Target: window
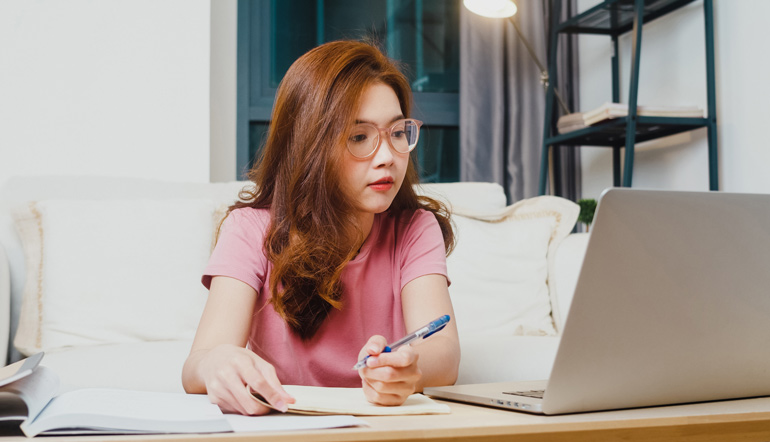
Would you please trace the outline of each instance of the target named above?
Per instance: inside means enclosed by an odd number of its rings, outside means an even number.
[[[238,103],[237,166],[240,174],[247,170],[264,142],[276,89],[287,69],[297,58],[313,47],[328,41],[343,39],[373,39],[380,42],[389,56],[403,63],[414,93],[415,102],[413,117],[425,122],[419,145],[413,151],[423,182],[440,182],[459,181],[459,1],[427,0],[240,0],[238,8]]]

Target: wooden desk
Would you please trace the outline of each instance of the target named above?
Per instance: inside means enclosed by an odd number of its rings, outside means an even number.
[[[224,441],[228,442],[257,441],[301,442],[310,441],[459,441],[463,440],[482,441],[594,441],[613,440],[636,441],[738,441],[770,441],[770,397],[744,400],[641,409],[559,416],[536,416],[515,412],[448,402],[453,412],[447,415],[437,415],[364,418],[371,426],[323,430],[258,433],[238,433],[187,435],[112,436],[59,437],[46,439],[52,441],[157,441],[161,442],[189,440],[196,441]],[[30,441],[23,437],[4,437],[1,442]]]

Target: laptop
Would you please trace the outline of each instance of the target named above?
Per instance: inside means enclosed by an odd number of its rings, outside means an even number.
[[[605,191],[600,198],[580,274],[550,376],[548,381],[511,382],[426,388],[424,392],[433,397],[547,415],[770,396],[770,195],[643,190],[615,188]]]

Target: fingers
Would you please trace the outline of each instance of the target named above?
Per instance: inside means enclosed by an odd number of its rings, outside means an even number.
[[[397,406],[403,404],[406,400],[414,391],[414,386],[406,382],[384,383],[376,381],[371,381],[363,377],[362,384],[364,394],[367,400],[374,404],[388,406]]]
[[[367,366],[359,370],[365,395],[370,402],[381,405],[400,405],[414,392],[422,376],[417,363],[419,355],[410,347],[402,347],[398,351],[390,353],[382,353],[377,356],[370,357],[367,361]]]
[[[369,357],[367,360],[367,367],[371,368],[384,367],[395,367],[399,368],[408,367],[417,363],[418,355],[410,346],[405,346],[398,349],[397,351],[388,353],[380,353],[376,356]]]
[[[359,360],[367,356],[375,356],[380,354],[384,350],[387,345],[386,339],[382,336],[378,335],[373,335],[367,342],[359,353]]]
[[[215,378],[211,379],[207,383],[207,393],[211,402],[217,405],[225,412],[233,412],[246,415],[261,415],[270,412],[270,409],[259,403],[250,396],[244,387],[243,376],[232,367],[224,367],[217,373]]]
[[[362,378],[366,378],[370,382],[377,382],[385,384],[407,383],[416,385],[421,378],[421,372],[416,363],[403,367],[391,366],[367,367],[360,370],[359,372]]]
[[[282,412],[288,411],[288,403],[294,403],[295,399],[284,390],[276,374],[274,367],[270,364],[265,362],[255,371],[254,375],[247,377],[249,381],[247,384],[250,390],[259,394],[275,409]],[[253,398],[249,398],[253,403]]]
[[[282,387],[273,366],[249,350],[242,348],[225,347],[213,354],[212,369],[208,371],[205,379],[207,394],[211,402],[217,405],[225,412],[234,412],[246,415],[260,415],[270,413],[270,408],[260,403],[252,396],[251,391],[258,393],[275,409],[284,412],[288,409],[287,404],[296,402]]]

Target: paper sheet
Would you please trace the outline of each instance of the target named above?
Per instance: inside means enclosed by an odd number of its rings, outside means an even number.
[[[368,416],[401,415],[430,414],[450,414],[450,407],[445,404],[440,404],[421,394],[412,394],[401,406],[383,406],[372,404],[366,399],[362,388],[345,388],[287,385],[282,387],[297,400],[294,404],[287,404],[291,413],[318,415],[345,415]],[[265,405],[271,407],[261,396],[254,394],[254,399]]]

